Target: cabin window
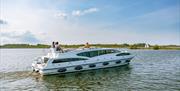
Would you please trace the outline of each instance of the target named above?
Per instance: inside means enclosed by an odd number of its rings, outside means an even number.
[[[80,56],[91,57],[93,57],[106,54],[114,53],[121,52],[117,50],[98,50],[96,51],[83,52],[76,55]]]
[[[121,53],[119,54],[115,55],[117,56],[123,56],[130,55],[130,53]]]
[[[77,54],[79,56],[92,57],[98,56],[98,51],[90,51],[88,52],[84,52]]]
[[[57,63],[68,62],[77,61],[84,60],[88,60],[84,58],[65,58],[63,59],[56,59],[51,63]]]
[[[104,62],[103,64],[104,66],[110,64],[108,62]]]
[[[98,56],[98,51],[91,51],[90,53],[90,57],[93,57]]]
[[[100,50],[98,51],[99,55],[103,55],[106,54],[106,50]]]
[[[117,64],[121,63],[120,59],[119,61],[116,61],[116,65]]]
[[[80,70],[84,68],[80,65],[79,65],[75,67],[75,70]]]
[[[106,50],[106,54],[109,54],[114,52],[111,50]]]
[[[68,69],[64,68],[60,68],[59,67],[58,72],[64,72]]]
[[[77,54],[79,56],[81,56],[90,57],[90,53],[88,52],[85,52]]]
[[[115,50],[106,50],[106,54],[115,53],[119,52],[121,51]]]
[[[126,60],[126,62],[130,62],[130,60]]]
[[[89,67],[92,68],[97,66],[94,64],[90,64]]]

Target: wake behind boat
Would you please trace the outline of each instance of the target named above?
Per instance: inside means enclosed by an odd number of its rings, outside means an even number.
[[[55,49],[53,48],[51,48],[51,52],[46,55],[47,56],[38,57],[32,64],[33,71],[39,72],[39,73],[43,75],[56,74],[60,74],[64,73],[80,71],[87,70],[98,69],[102,68],[113,67],[118,66],[125,65],[129,64],[130,60],[134,57],[134,55],[126,51],[121,51],[117,49],[109,48],[84,48],[73,50],[61,52],[59,51],[55,51]]]

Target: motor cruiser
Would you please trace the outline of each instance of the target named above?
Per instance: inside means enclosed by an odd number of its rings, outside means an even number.
[[[120,66],[129,64],[130,60],[135,56],[133,54],[123,50],[121,50],[110,48],[84,48],[67,51],[62,52],[56,51],[52,48],[51,47],[51,52],[44,56],[36,58],[36,60],[32,63],[32,67],[33,71],[38,72],[43,75],[56,74],[61,74],[70,72],[74,72],[88,70],[104,68]]]

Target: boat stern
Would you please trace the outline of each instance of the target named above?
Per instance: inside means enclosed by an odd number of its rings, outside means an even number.
[[[33,62],[31,66],[33,71],[38,72],[43,69],[47,66],[47,62],[49,59],[50,58],[43,57],[40,57],[36,58]]]

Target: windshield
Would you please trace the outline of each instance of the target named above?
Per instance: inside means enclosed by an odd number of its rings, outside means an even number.
[[[42,61],[41,57],[39,57],[35,59],[34,62],[34,63],[41,64],[42,62]]]
[[[44,63],[47,63],[49,59],[50,58],[44,57]]]
[[[47,63],[49,59],[50,58],[45,57],[43,58],[39,57],[33,61],[35,62],[33,63],[40,64]]]

